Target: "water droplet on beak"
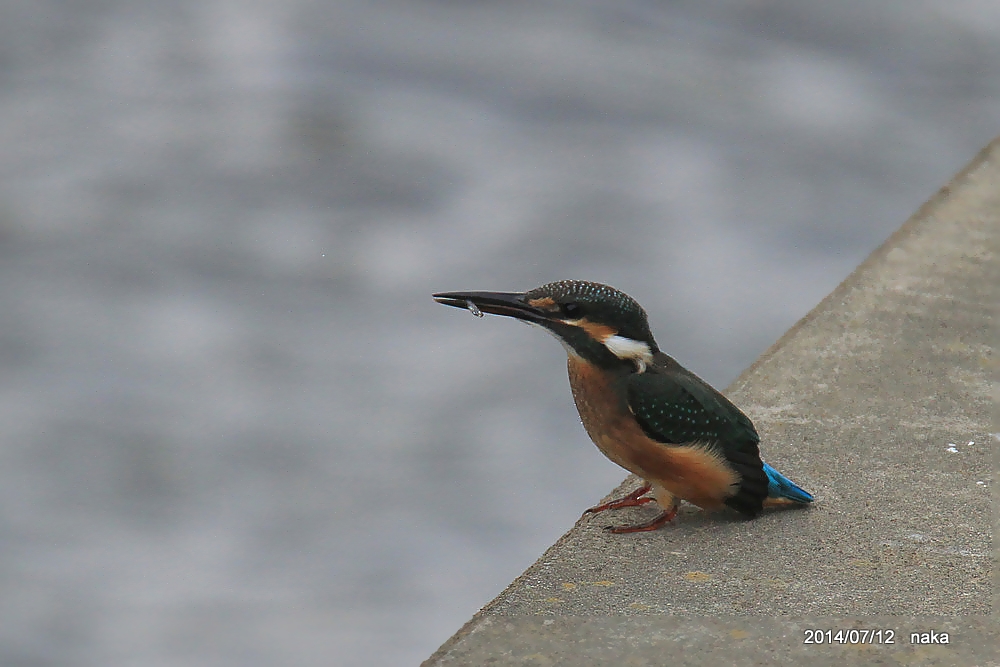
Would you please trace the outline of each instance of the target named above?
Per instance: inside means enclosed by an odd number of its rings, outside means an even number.
[[[467,308],[475,317],[480,318],[484,317],[484,313],[477,307],[477,305],[470,300],[466,300],[466,304]]]

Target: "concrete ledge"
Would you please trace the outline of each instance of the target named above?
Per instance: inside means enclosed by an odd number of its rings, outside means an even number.
[[[685,506],[672,526],[653,533],[618,536],[603,532],[608,516],[585,517],[429,659],[424,665],[530,664],[534,665],[781,664],[808,657],[811,664],[870,664],[880,661],[950,665],[998,664],[992,551],[995,426],[990,382],[997,372],[993,318],[1000,300],[1000,138],[926,204],[846,280],[742,374],[727,393],[757,424],[765,458],[817,496],[817,504],[806,510],[770,511],[751,523]],[[895,630],[894,645],[803,645],[805,628],[863,628]],[[949,631],[949,645],[910,645],[910,632]],[[635,521],[656,510],[640,508],[620,512],[613,520]],[[615,493],[632,488],[636,480],[628,479]]]

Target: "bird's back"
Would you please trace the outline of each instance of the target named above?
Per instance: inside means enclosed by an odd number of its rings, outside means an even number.
[[[597,447],[612,461],[649,481],[657,483],[675,495],[706,509],[717,509],[728,506],[751,518],[759,512],[768,489],[768,481],[758,454],[756,433],[751,422],[723,396],[661,352],[644,373],[604,369],[570,354],[568,367],[573,396],[585,428]]]
[[[702,448],[720,457],[739,478],[728,494],[724,504],[751,518],[759,513],[768,494],[768,480],[759,453],[759,437],[751,421],[724,396],[699,377],[686,369],[668,355],[658,351],[646,372],[630,375],[628,382],[628,405],[642,430],[651,439],[666,446]]]

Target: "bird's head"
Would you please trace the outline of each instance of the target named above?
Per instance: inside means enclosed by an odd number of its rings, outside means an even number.
[[[626,363],[633,364],[639,372],[643,372],[658,349],[649,328],[646,313],[636,301],[622,292],[606,285],[584,281],[565,280],[547,284],[523,293],[487,292],[451,292],[434,294],[433,298],[440,303],[473,311],[512,317],[544,328],[556,336],[569,353],[601,366],[609,367]]]

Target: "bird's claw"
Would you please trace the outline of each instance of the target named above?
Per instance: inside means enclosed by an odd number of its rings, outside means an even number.
[[[584,514],[589,514],[602,512],[608,510],[639,506],[646,503],[654,501],[653,497],[641,497],[650,491],[651,485],[645,484],[622,498],[598,505],[585,510]]]
[[[606,526],[604,529],[613,534],[625,534],[639,532],[646,532],[656,530],[673,519],[677,513],[677,507],[674,507],[669,510],[664,511],[651,520],[643,523],[632,526]]]

